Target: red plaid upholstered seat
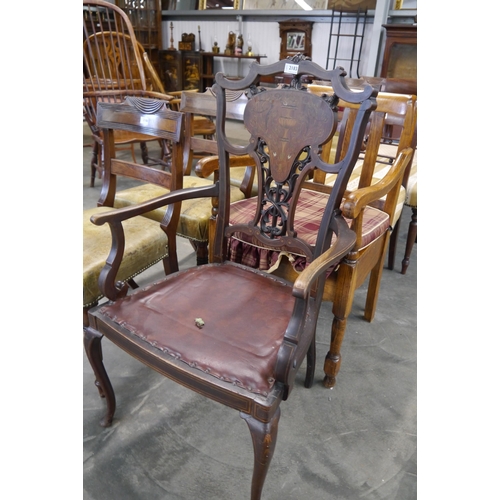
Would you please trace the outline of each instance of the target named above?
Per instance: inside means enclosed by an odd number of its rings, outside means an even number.
[[[262,270],[273,270],[282,256],[286,255],[296,271],[302,271],[306,265],[306,260],[304,256],[278,250],[271,250],[263,247],[261,243],[248,236],[236,232],[231,239],[229,244],[230,260],[254,268]],[[295,218],[295,228],[298,237],[304,240],[310,245],[314,245],[316,240],[322,215],[328,199],[328,195],[323,193],[304,189],[301,193],[297,207]],[[362,245],[360,249],[365,247],[385,233],[389,228],[389,217],[385,212],[368,206],[365,210],[363,218]],[[254,197],[231,203],[230,221],[232,225],[247,223],[252,220],[255,213],[255,204],[258,198]],[[346,218],[349,225],[353,222]],[[332,243],[335,241],[335,234]]]

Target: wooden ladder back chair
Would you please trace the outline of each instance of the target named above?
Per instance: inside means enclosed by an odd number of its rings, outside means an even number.
[[[414,96],[379,92],[377,96],[377,107],[370,117],[360,158],[352,173],[344,196],[343,213],[357,236],[357,243],[335,272],[330,275],[325,286],[325,298],[332,301],[333,320],[330,349],[326,356],[324,385],[332,388],[335,384],[341,362],[341,347],[355,292],[370,275],[363,318],[371,322],[375,315],[382,273],[392,230],[401,213],[405,197],[405,191],[402,187],[403,178],[408,171],[413,156],[412,141],[416,123],[416,100]],[[335,160],[340,161],[347,152],[350,134],[356,118],[357,108],[349,103],[340,101],[339,106],[344,108],[338,143],[335,153]],[[383,140],[385,129],[394,126],[401,127],[398,145],[387,151],[384,147]],[[331,184],[333,180],[324,175],[319,184],[311,183],[310,188],[322,191],[325,185]]]
[[[168,110],[166,101],[128,97],[121,103],[110,103],[100,102],[97,106],[97,124],[103,132],[105,165],[102,191],[97,207],[85,210],[83,214],[83,302],[84,324],[88,324],[87,317],[88,309],[96,305],[106,292],[100,288],[99,277],[101,269],[105,266],[111,245],[111,236],[108,228],[95,226],[90,220],[93,216],[112,211],[118,179],[128,179],[140,183],[154,184],[173,191],[182,188],[183,114]],[[124,253],[121,266],[111,266],[107,272],[122,281],[135,286],[134,277],[158,262],[163,261],[165,274],[177,270],[175,223],[179,220],[180,205],[171,205],[161,224],[145,217],[125,218],[123,224],[124,235],[117,235],[118,239],[113,241],[113,249]],[[170,172],[116,158],[114,134],[119,131],[129,131],[159,138],[163,141],[168,141],[172,146],[172,167]],[[131,207],[130,213],[145,215],[137,207]],[[126,237],[126,245],[123,249],[122,238]]]
[[[401,210],[404,198],[401,192],[401,180],[411,157],[411,138],[415,124],[415,99],[411,96],[379,93],[376,98],[377,108],[373,111],[365,134],[369,132],[359,159],[343,193],[342,212],[357,236],[355,245],[346,258],[339,262],[335,270],[328,275],[325,285],[324,300],[332,301],[333,318],[330,351],[326,354],[324,386],[329,388],[333,387],[340,368],[341,358],[340,351],[355,292],[370,274],[364,317],[370,322],[374,318],[388,239],[397,209]],[[267,271],[293,281],[308,263],[309,255],[304,251],[287,252],[241,234],[235,234],[230,241],[231,260]],[[315,241],[315,229],[318,225],[330,192],[337,176],[319,168],[314,171],[313,181],[307,181],[296,206],[295,223],[298,234],[311,242]],[[325,144],[321,153],[323,161],[340,162],[345,158],[352,144],[352,136],[359,112],[359,105],[339,99],[338,106],[344,109],[339,129],[339,138],[335,151],[330,155],[330,143]],[[380,139],[388,119],[404,125],[396,162],[379,164]],[[232,204],[230,220],[232,225],[237,225],[253,211],[258,199],[253,198]],[[324,86],[320,90],[309,85],[309,92],[327,96]]]
[[[389,244],[387,268],[393,270],[394,266],[400,222],[400,216],[404,205],[410,207],[412,211],[412,217],[409,224],[406,244],[401,273],[405,274],[408,267],[412,248],[416,240],[417,224],[417,125],[415,122],[414,134],[411,143],[413,154],[402,179],[402,188],[401,193],[405,198],[400,200],[397,207]],[[367,83],[384,93],[400,94],[417,96],[417,80],[411,79],[368,77],[361,79],[345,79],[350,88],[360,88]],[[382,144],[378,155],[381,162],[393,162],[397,156],[399,140],[402,132],[402,126],[403,116],[390,114],[386,118],[384,130],[382,136]],[[326,92],[326,82],[316,82],[309,87],[315,89],[315,92],[321,92],[321,85]],[[414,112],[416,117],[417,102],[415,102]],[[341,151],[333,149],[338,155]]]
[[[110,425],[115,411],[113,391],[102,361],[100,338],[104,335],[122,349],[158,372],[204,396],[238,411],[249,427],[254,448],[254,467],[250,499],[259,500],[276,443],[281,401],[290,397],[296,375],[313,342],[326,271],[348,253],[356,240],[341,214],[342,195],[358,156],[365,126],[375,102],[372,87],[367,87],[363,93],[351,93],[343,83],[344,73],[341,69],[326,71],[310,61],[296,60],[297,77],[290,88],[269,90],[253,94],[252,89],[263,75],[281,74],[291,61],[283,61],[267,66],[252,63],[248,76],[239,81],[226,79],[220,73],[216,77],[218,154],[220,161],[219,180],[211,186],[186,189],[168,194],[154,202],[154,206],[198,197],[217,198],[220,209],[216,223],[215,262],[181,271],[125,296],[109,276],[103,276],[103,290],[110,290],[111,301],[90,311],[90,325],[85,330],[88,354],[108,405],[103,425]],[[308,253],[311,265],[293,282],[228,261],[228,239],[236,230],[273,246]],[[304,180],[315,167],[338,175],[327,202],[314,247],[296,235],[294,228],[294,207]],[[259,205],[247,222],[236,227],[229,225],[230,191],[230,155],[251,155],[255,159],[260,184]],[[360,110],[351,138],[351,148],[343,161],[335,165],[324,163],[320,157],[321,148],[336,130],[335,105],[338,97],[360,103]],[[244,113],[244,122],[252,136],[247,146],[231,144],[225,130],[226,90],[249,90],[251,97]],[[298,89],[302,76],[313,74],[330,81],[337,94],[336,98],[326,99]],[[98,226],[108,222],[113,233],[117,233],[122,211],[93,218]],[[308,363],[306,383],[311,385],[314,367]]]
[[[113,4],[100,0],[83,0],[83,109],[84,117],[91,131],[93,139],[93,153],[91,163],[91,187],[95,185],[95,175],[102,176],[102,133],[96,125],[97,101],[118,102],[128,95],[135,96],[139,95],[167,99],[172,99],[165,94],[163,86],[144,49],[137,41],[131,24],[125,13]],[[115,134],[116,147],[129,150],[135,163],[134,144],[139,143],[143,162],[148,163],[159,164],[165,167],[169,164],[169,148],[162,150],[159,159],[149,157],[146,143],[158,140],[157,138],[133,134],[129,131],[123,131]]]
[[[216,113],[216,100],[213,94],[208,95],[190,92],[182,92],[180,108],[185,115],[184,150],[183,157],[184,187],[193,187],[208,186],[214,184],[214,179],[204,178],[194,175],[190,175],[193,158],[193,151],[202,151],[212,155],[217,153],[217,142],[212,139],[208,139],[195,135],[192,126],[193,115],[214,117]],[[202,265],[208,262],[210,226],[213,213],[212,203],[209,198],[183,200],[177,234],[189,240],[196,252],[197,264]],[[155,185],[134,187],[117,192],[114,198],[114,206],[119,208],[158,196],[164,195],[167,191]],[[242,179],[236,180],[230,188],[232,202],[244,199],[247,195],[249,183],[253,182],[253,170],[250,166],[249,173]],[[247,101],[240,98],[233,101],[228,102],[228,117],[233,118],[238,116],[242,119],[241,109]],[[150,213],[146,216],[158,221],[162,220],[165,208],[161,208]]]
[[[185,164],[191,166],[195,158],[203,157],[203,162],[207,162],[210,156],[216,156],[217,152],[217,144],[214,137],[211,136],[212,128],[208,127],[204,130],[200,130],[197,125],[197,117],[209,119],[213,126],[215,126],[217,112],[216,107],[216,101],[213,89],[209,88],[203,93],[182,92],[181,100],[179,110],[186,114],[186,133],[190,140],[190,147],[185,144]],[[243,115],[248,99],[243,92],[228,92],[226,96],[227,103],[225,120],[230,120],[243,121]],[[246,197],[250,196],[249,185],[250,179],[246,179],[244,184],[241,188]],[[234,179],[231,185],[241,186],[242,179]],[[249,173],[255,171],[251,167]],[[202,155],[198,154],[199,151],[203,151]],[[235,167],[234,159],[232,167]],[[215,135],[215,128],[212,133]],[[198,136],[203,134],[203,138]],[[243,163],[237,162],[242,165]]]

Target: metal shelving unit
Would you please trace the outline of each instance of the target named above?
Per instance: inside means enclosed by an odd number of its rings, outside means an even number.
[[[335,68],[340,61],[349,63],[348,77],[353,77],[353,69],[355,69],[357,78],[359,78],[359,66],[368,16],[367,11],[347,12],[331,10],[330,33],[327,54],[326,69],[329,69],[330,62],[333,61],[331,69]],[[334,34],[334,25],[337,29]],[[351,29],[354,24],[354,31]],[[343,65],[346,70],[348,69]]]

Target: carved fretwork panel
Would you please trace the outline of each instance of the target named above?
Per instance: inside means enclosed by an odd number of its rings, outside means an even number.
[[[249,101],[245,110],[245,124],[251,136],[250,142],[253,146],[253,153],[259,166],[258,170],[259,182],[258,209],[253,222],[252,235],[270,240],[294,238],[293,216],[298,198],[297,188],[308,174],[318,165],[322,145],[329,140],[336,127],[336,99],[320,99],[305,91],[297,92],[298,81],[288,93],[293,99],[287,99],[288,92],[259,89],[252,89]]]
[[[287,235],[290,205],[298,177],[304,168],[311,165],[310,146],[305,147],[293,161],[288,177],[282,181],[276,181],[271,172],[270,165],[271,164],[266,143],[259,139],[257,151],[261,164],[261,168],[260,172],[261,178],[262,194],[260,218],[260,227],[263,233],[273,239],[277,237],[281,237]],[[289,230],[293,231],[292,226]]]

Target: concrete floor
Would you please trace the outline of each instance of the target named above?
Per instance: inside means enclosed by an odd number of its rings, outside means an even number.
[[[417,244],[413,249],[410,266],[405,276],[399,273],[410,214],[410,209],[403,210],[395,271],[384,270],[376,317],[371,324],[362,319],[366,285],[357,291],[343,346],[343,362],[336,386],[329,391],[321,386],[323,360],[328,348],[331,320],[331,303],[324,303],[318,325],[316,382],[310,390],[303,387],[305,367],[301,369],[289,400],[283,403],[277,445],[264,488],[263,500],[411,500],[417,497]],[[84,354],[83,367],[83,470],[84,500],[245,500],[249,498],[253,461],[252,445],[246,424],[239,418],[238,413],[175,384],[128,356],[104,338],[103,347],[105,364],[116,394],[117,408],[113,426],[105,429],[98,425],[105,408],[94,385],[94,376]],[[89,168],[90,148],[84,148],[83,159],[84,208],[95,206],[102,183],[98,180],[94,189],[89,187]],[[188,241],[179,238],[181,267],[194,265],[195,258]],[[144,283],[162,274],[161,266],[155,266],[136,281]],[[88,131],[84,125],[84,144],[89,142]]]

